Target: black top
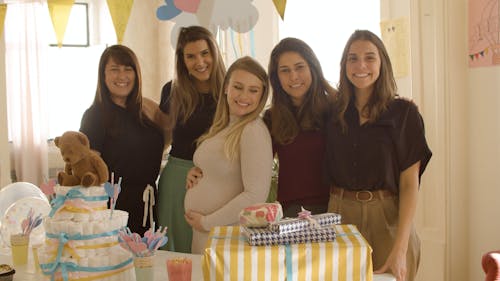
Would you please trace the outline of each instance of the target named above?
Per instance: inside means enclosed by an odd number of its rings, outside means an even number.
[[[194,152],[196,149],[196,140],[204,133],[208,130],[212,123],[216,108],[216,103],[211,94],[201,94],[201,99],[200,103],[185,123],[178,120],[176,123],[172,133],[172,147],[170,151],[170,155],[177,158],[188,160],[192,160]],[[168,114],[170,110],[169,108],[170,104],[170,94],[172,82],[166,83],[162,89],[160,105],[160,109],[164,112]]]
[[[432,155],[425,138],[423,120],[415,104],[409,101],[397,98],[389,105],[387,110],[382,114],[376,122],[359,125],[359,114],[352,100],[349,104],[344,116],[347,124],[347,130],[345,135],[338,123],[330,122],[327,127],[327,174],[330,184],[350,190],[371,190],[386,189],[395,193],[399,194],[399,181],[400,173],[420,160],[419,180],[423,173]]]
[[[112,130],[105,128],[103,116],[100,107],[93,105],[85,111],[81,123],[80,131],[89,138],[91,148],[100,152],[103,159],[108,166],[109,172],[114,172],[115,184],[122,176],[121,191],[115,208],[129,212],[129,219],[128,224],[132,231],[142,235],[147,228],[141,228],[144,207],[143,196],[144,189],[148,184],[156,189],[155,183],[159,173],[164,145],[164,139],[161,131],[151,125],[143,125],[125,109],[113,103],[109,109],[114,117]],[[148,226],[149,224],[149,213],[148,215]]]

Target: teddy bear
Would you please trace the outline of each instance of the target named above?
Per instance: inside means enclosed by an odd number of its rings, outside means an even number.
[[[108,181],[108,167],[96,151],[90,149],[89,141],[86,135],[80,132],[72,131],[67,131],[62,136],[54,138],[54,143],[60,150],[63,159],[65,163],[65,170],[58,173],[58,183],[62,186],[71,186],[80,185],[86,187],[100,185]]]

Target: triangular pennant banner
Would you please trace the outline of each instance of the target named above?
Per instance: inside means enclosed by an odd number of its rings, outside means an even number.
[[[273,2],[277,10],[280,15],[280,16],[284,21],[284,17],[286,6],[286,0],[273,0]]]
[[[74,0],[48,0],[47,2],[49,11],[56,36],[58,46],[61,47],[71,11],[71,9],[74,3]]]
[[[474,56],[475,55],[471,54],[469,56],[472,61],[474,60]]]
[[[108,7],[110,12],[115,29],[116,34],[118,43],[121,44],[123,40],[123,38],[127,25],[133,4],[133,0],[107,0]]]
[[[3,32],[4,28],[4,24],[7,8],[7,4],[0,4],[0,37],[2,37]]]

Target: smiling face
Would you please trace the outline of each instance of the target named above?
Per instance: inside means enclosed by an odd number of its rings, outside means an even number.
[[[292,101],[295,106],[300,106],[305,98],[307,92],[311,86],[312,80],[311,71],[307,62],[298,52],[285,52],[279,57],[278,64],[278,76],[281,86],[286,93],[291,97]]]
[[[374,44],[366,40],[357,40],[352,43],[349,49],[346,64],[346,74],[348,79],[355,87],[355,93],[366,93],[371,94],[375,84],[380,74],[381,61],[378,49]]]
[[[264,87],[261,80],[253,74],[244,70],[237,69],[233,71],[226,87],[227,99],[230,115],[241,117],[253,112],[258,107],[263,93]]]
[[[183,50],[183,58],[184,62],[189,74],[195,79],[197,89],[201,91],[205,90],[209,84],[209,81],[212,70],[213,62],[213,58],[209,46],[205,40],[197,40],[199,41],[190,42],[186,44]]]
[[[116,104],[122,107],[126,107],[127,98],[134,88],[136,75],[135,71],[132,66],[123,65],[116,63],[114,59],[110,57],[105,67],[105,83],[110,93],[111,100]]]

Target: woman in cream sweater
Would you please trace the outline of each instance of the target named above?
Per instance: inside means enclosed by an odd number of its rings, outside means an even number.
[[[199,254],[203,252],[210,228],[217,226],[229,225],[237,223],[240,210],[247,206],[265,201],[269,191],[272,171],[272,148],[270,135],[265,125],[259,116],[265,105],[269,92],[268,77],[265,71],[259,63],[249,57],[243,57],[234,62],[228,70],[223,85],[223,93],[219,98],[213,124],[207,133],[200,138],[193,159],[195,167],[190,170],[187,176],[187,192],[185,198],[185,217],[187,221],[193,228],[192,253]]]

